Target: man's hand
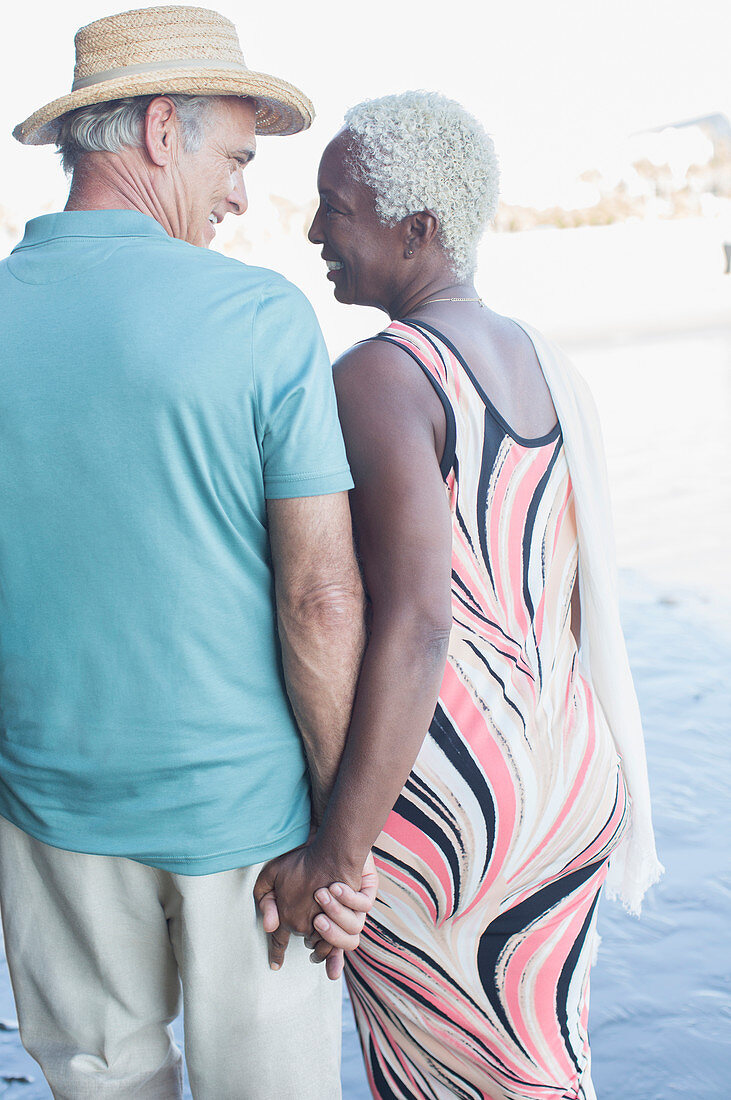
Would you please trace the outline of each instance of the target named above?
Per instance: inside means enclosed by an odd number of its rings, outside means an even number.
[[[372,855],[366,860],[359,891],[347,882],[335,882],[328,888],[318,885],[332,877],[318,863],[312,848],[305,846],[269,862],[261,871],[254,888],[254,897],[262,915],[264,928],[269,937],[269,962],[272,969],[279,969],[282,964],[291,933],[308,936],[306,941],[313,949],[312,961],[326,961],[327,976],[335,980],[342,971],[344,951],[356,949],[366,915],[372,906],[377,891],[377,875]]]

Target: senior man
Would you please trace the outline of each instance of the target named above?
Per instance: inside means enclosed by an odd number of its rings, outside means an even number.
[[[268,968],[265,936],[251,892],[261,863],[306,842],[311,824],[307,761],[316,811],[324,805],[342,749],[362,647],[362,592],[352,546],[347,490],[351,485],[322,338],[308,302],[284,278],[205,250],[224,216],[247,210],[243,172],[254,156],[257,134],[291,134],[309,126],[313,109],[304,95],[284,81],[246,69],[233,24],[203,9],[166,7],[125,13],[97,21],[77,33],[74,89],[15,128],[25,144],[56,143],[72,179],[66,211],[34,218],[0,271],[0,882],[7,952],[24,1044],[41,1065],[56,1098],[179,1097],[182,1059],[169,1033],[183,987],[188,1072],[196,1100],[318,1100],[339,1096],[339,988],[309,963],[303,940],[294,940],[280,974]],[[312,889],[339,878],[357,890],[361,880],[331,852],[312,872]]]

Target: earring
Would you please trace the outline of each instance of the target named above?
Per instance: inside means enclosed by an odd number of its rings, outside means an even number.
[[[407,248],[405,255],[408,257],[413,255],[413,249],[409,248],[408,250]]]

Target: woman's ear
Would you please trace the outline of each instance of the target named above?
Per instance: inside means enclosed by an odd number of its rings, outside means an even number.
[[[439,231],[439,220],[436,214],[428,210],[424,210],[410,215],[402,220],[404,243],[404,257],[410,257],[430,244],[436,237]]]

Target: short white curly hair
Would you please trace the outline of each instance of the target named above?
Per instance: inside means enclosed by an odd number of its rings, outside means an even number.
[[[350,136],[349,165],[355,176],[374,190],[377,216],[384,224],[395,225],[407,215],[430,209],[440,220],[440,242],[450,261],[454,275],[461,280],[469,278],[475,271],[477,243],[497,210],[499,191],[499,166],[493,143],[481,124],[458,103],[436,92],[412,91],[364,101],[346,112],[345,129]]]

